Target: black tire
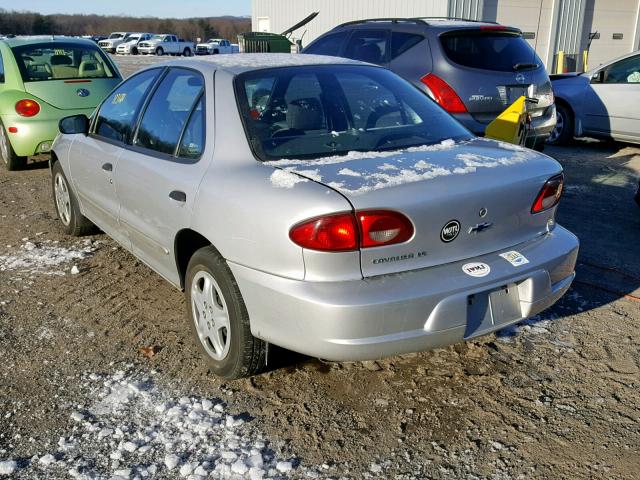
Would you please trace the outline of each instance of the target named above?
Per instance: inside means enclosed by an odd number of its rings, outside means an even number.
[[[2,158],[2,162],[8,171],[14,171],[24,169],[27,164],[27,156],[19,156],[15,153],[3,124],[0,121],[0,157]]]
[[[191,57],[191,51],[188,47],[186,48],[185,48],[183,52],[183,56],[187,57]]]
[[[162,56],[164,55],[164,51],[162,47],[158,47],[155,52],[157,56]]]
[[[573,138],[574,124],[573,114],[568,107],[561,103],[556,103],[556,112],[557,124],[547,141],[548,144],[561,146],[569,144]]]
[[[132,47],[131,50],[131,54],[134,55],[138,55],[138,51],[137,47]]]
[[[251,334],[249,316],[237,284],[226,262],[212,245],[197,250],[189,261],[185,281],[185,293],[187,308],[187,318],[195,340],[198,344],[211,370],[215,375],[227,379],[236,379],[251,376],[260,372],[266,364],[266,343]],[[225,345],[228,345],[226,355],[218,359],[213,356],[217,352],[211,338],[199,333],[196,321],[202,325],[209,320],[214,324],[214,309],[225,306],[229,328],[226,332]],[[198,297],[194,299],[192,293],[206,290],[203,284],[208,275],[213,278],[217,286],[212,287],[216,295],[213,301],[220,306],[210,305],[208,315],[198,307],[197,314],[194,314],[194,303],[198,303]],[[214,298],[204,295],[200,298]]]
[[[96,231],[95,225],[81,213],[77,199],[69,183],[59,162],[54,162],[52,169],[52,189],[54,208],[66,234],[74,236],[81,236],[93,233]],[[58,181],[63,183],[66,187],[68,194],[68,203],[66,213],[60,210],[66,207],[61,206],[62,199],[58,200],[58,192],[56,186]]]

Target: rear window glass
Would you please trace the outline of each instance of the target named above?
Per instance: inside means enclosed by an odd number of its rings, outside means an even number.
[[[392,32],[391,43],[391,55],[392,59],[394,59],[408,50],[422,41],[424,38],[422,35],[404,32]]]
[[[419,90],[386,69],[362,66],[337,65],[323,65],[270,69],[242,74],[236,78],[236,92],[249,143],[260,160],[275,160],[283,158],[298,158],[311,159],[346,154],[352,151],[374,151],[393,150],[438,143],[451,138],[455,140],[469,137],[468,131]]]
[[[347,32],[340,32],[342,33],[331,34],[321,38],[311,44],[305,49],[304,53],[308,54],[312,54],[333,56],[337,56],[343,43],[347,36]]]
[[[115,70],[100,49],[91,45],[84,45],[65,43],[50,42],[39,44],[31,44],[12,48],[19,69],[24,82],[54,80],[93,78],[113,78],[118,76]]]
[[[541,63],[534,51],[526,41],[519,35],[511,33],[489,32],[465,32],[445,35],[441,36],[441,42],[445,53],[450,60],[462,66],[487,70],[502,71],[515,71],[521,69],[518,65],[536,69]]]

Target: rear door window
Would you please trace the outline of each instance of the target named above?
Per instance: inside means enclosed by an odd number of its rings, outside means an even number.
[[[348,35],[347,31],[338,33],[327,35],[314,42],[305,49],[304,53],[308,54],[312,54],[332,56],[338,56],[342,46]]]
[[[421,35],[412,33],[404,32],[392,32],[391,41],[391,59],[394,59],[422,41],[425,38]]]
[[[441,42],[446,56],[454,63],[468,67],[487,70],[511,72],[523,69],[536,68],[542,64],[534,51],[526,41],[518,34],[510,32],[484,31],[471,30],[441,35]]]
[[[347,45],[343,56],[352,59],[380,65],[388,62],[387,45],[388,31],[384,30],[356,30],[352,35]]]
[[[133,128],[133,124],[138,115],[143,102],[161,69],[152,69],[131,77],[110,94],[103,103],[98,113],[95,124],[95,135],[117,142],[127,142],[130,137]]]
[[[162,80],[152,97],[143,115],[133,145],[168,155],[174,155],[186,125],[203,92],[204,80],[200,74],[193,71],[181,68],[173,68]],[[195,152],[195,145],[190,151]]]
[[[634,56],[621,60],[607,68],[605,74],[604,83],[640,83],[640,56]]]

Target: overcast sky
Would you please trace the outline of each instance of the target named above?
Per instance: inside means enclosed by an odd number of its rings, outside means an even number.
[[[0,3],[0,7],[10,10],[26,10],[44,14],[61,13],[78,13],[89,14],[143,16],[168,17],[182,18],[187,17],[204,17],[228,15],[242,16],[251,14],[251,0],[106,0],[66,0],[62,1],[42,0],[21,0],[10,5],[3,5],[4,1]]]

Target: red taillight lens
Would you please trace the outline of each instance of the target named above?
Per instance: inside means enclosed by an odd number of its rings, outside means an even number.
[[[397,212],[381,210],[352,213],[337,214],[318,217],[302,222],[292,227],[289,234],[292,241],[301,247],[314,250],[335,252],[346,251],[353,251],[359,248],[364,248],[402,243],[410,239],[414,232],[413,226],[407,217]]]
[[[410,239],[413,235],[414,231],[413,226],[407,217],[397,212],[380,210],[382,211],[368,211],[358,212],[357,215],[361,231],[361,247],[364,248],[401,243]]]
[[[342,213],[344,214],[330,215],[311,219],[296,225],[290,231],[290,237],[293,242],[302,247],[314,250],[339,252],[337,251],[352,251],[358,249],[359,241],[359,235],[355,217],[352,213]]]
[[[531,209],[531,213],[533,214],[542,212],[551,208],[558,204],[562,194],[564,181],[564,175],[560,174],[549,179],[542,188],[537,197]]]
[[[40,105],[36,101],[29,99],[24,99],[19,101],[15,105],[15,110],[20,116],[27,117],[32,117],[36,115],[40,112]]]
[[[443,79],[431,73],[421,78],[421,82],[427,86],[432,93],[436,102],[448,112],[451,113],[466,113],[467,109],[461,99],[450,85],[448,85]]]

